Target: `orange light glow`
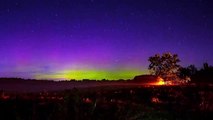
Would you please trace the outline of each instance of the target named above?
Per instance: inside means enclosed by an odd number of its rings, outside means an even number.
[[[158,85],[165,85],[165,83],[163,79],[159,77],[157,81],[159,81],[155,84]]]

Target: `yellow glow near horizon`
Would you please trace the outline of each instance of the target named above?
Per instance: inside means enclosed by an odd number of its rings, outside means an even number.
[[[165,85],[165,83],[163,79],[159,77],[158,80],[159,81],[155,84],[158,85]]]

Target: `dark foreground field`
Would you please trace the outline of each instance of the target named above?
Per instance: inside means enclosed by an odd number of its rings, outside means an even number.
[[[1,90],[0,109],[0,119],[3,120],[205,120],[213,118],[213,88],[210,86],[144,86],[121,87],[123,86],[107,86],[103,87],[99,86],[100,87],[80,88],[74,88],[70,90],[59,91],[55,92],[47,92],[45,91],[37,93],[6,93]]]

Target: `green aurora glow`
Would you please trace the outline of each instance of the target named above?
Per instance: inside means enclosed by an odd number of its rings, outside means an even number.
[[[89,70],[70,70],[62,71],[58,73],[52,74],[40,74],[35,76],[36,79],[55,79],[62,80],[60,79],[67,80],[73,79],[80,80],[86,79],[95,80],[99,80],[106,79],[111,80],[126,79],[130,79],[134,78],[135,75],[139,75],[147,73],[147,71],[137,70],[138,69],[130,70],[97,70],[91,70],[87,69]]]

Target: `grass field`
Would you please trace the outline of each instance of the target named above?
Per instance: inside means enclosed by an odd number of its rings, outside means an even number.
[[[102,86],[82,88],[74,88],[69,90],[57,91],[53,91],[49,92],[47,91],[40,92],[28,93],[1,92],[0,106],[0,115],[2,120],[10,119],[11,120],[201,120],[213,118],[213,86],[193,86],[191,85],[181,86],[119,86],[113,85],[115,86]]]

